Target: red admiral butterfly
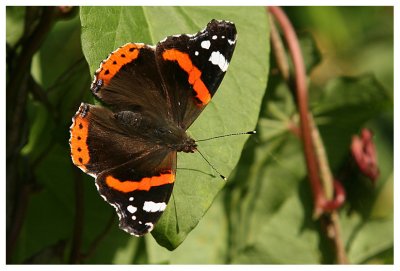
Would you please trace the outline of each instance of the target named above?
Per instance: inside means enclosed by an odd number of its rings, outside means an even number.
[[[92,94],[108,107],[95,106],[83,103],[74,117],[70,132],[71,155],[73,163],[86,173],[96,178],[96,185],[101,196],[116,209],[120,222],[119,227],[132,235],[140,236],[150,232],[167,206],[174,185],[178,151],[192,153],[197,149],[196,141],[187,135],[186,131],[210,101],[220,84],[226,72],[236,44],[236,29],[233,23],[226,21],[211,20],[205,29],[193,35],[181,35],[169,36],[154,46],[138,43],[128,43],[111,53],[101,64],[95,75],[91,88]]]

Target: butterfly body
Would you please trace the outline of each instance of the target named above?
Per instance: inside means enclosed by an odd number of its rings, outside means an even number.
[[[162,122],[157,121],[157,118],[153,118],[137,111],[121,111],[114,114],[115,119],[122,125],[135,134],[140,136],[145,141],[151,142],[161,148],[172,151],[192,153],[195,151],[197,146],[194,139],[189,137],[184,129],[171,122]]]

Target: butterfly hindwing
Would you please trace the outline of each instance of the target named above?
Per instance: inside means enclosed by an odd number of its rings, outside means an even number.
[[[156,167],[149,169],[145,166],[140,167],[137,163],[127,163],[109,171],[104,172],[97,177],[96,182],[99,192],[116,210],[120,221],[120,228],[131,234],[138,236],[143,235],[151,231],[165,209],[168,203],[173,187],[175,179],[176,163],[176,152],[171,152],[165,156],[161,153],[154,153],[142,159],[158,159],[163,156],[162,162]],[[147,165],[145,161],[142,161],[143,165]]]
[[[139,236],[151,231],[164,210],[170,197],[175,179],[176,163],[176,153],[165,148],[161,149],[155,144],[156,140],[150,136],[144,141],[146,131],[138,132],[134,129],[144,130],[141,123],[127,125],[127,121],[132,120],[132,112],[126,112],[127,116],[120,113],[114,113],[107,108],[82,104],[75,116],[71,128],[71,137],[70,142],[72,159],[75,165],[96,178],[96,182],[99,192],[109,203],[115,207],[120,218],[120,227],[131,234]],[[135,117],[139,120],[145,117],[136,111]],[[109,151],[103,151],[107,145]]]

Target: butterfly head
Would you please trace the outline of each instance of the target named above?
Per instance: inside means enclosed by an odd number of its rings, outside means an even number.
[[[197,144],[196,144],[194,139],[193,139],[188,136],[186,136],[180,143],[176,145],[176,151],[180,152],[193,153],[197,150]]]

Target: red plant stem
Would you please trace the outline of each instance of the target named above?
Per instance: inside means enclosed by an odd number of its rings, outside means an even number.
[[[286,39],[292,59],[295,75],[295,83],[297,98],[298,108],[300,116],[300,125],[301,137],[303,144],[307,168],[314,199],[314,218],[319,218],[323,225],[328,238],[334,243],[337,263],[344,264],[348,263],[344,244],[341,237],[338,214],[336,210],[345,200],[345,192],[340,183],[336,182],[334,186],[336,197],[332,199],[330,195],[325,195],[322,190],[320,174],[320,166],[328,162],[320,156],[318,161],[316,146],[319,141],[314,142],[312,131],[316,130],[312,117],[308,110],[308,98],[305,67],[297,37],[289,20],[280,7],[269,7],[268,10],[273,15],[280,25]],[[321,216],[322,213],[326,213],[328,216]],[[331,178],[327,178],[332,182]]]
[[[298,103],[298,108],[300,116],[300,122],[301,140],[303,141],[303,145],[305,156],[307,169],[314,199],[314,217],[318,217],[322,214],[323,210],[321,207],[324,201],[324,197],[322,192],[319,174],[319,168],[316,156],[314,150],[311,132],[311,126],[309,121],[308,100],[308,96],[306,80],[306,73],[303,58],[297,36],[289,20],[281,8],[277,7],[268,7],[269,12],[273,15],[280,25],[286,40],[293,63],[294,69],[296,91]]]

